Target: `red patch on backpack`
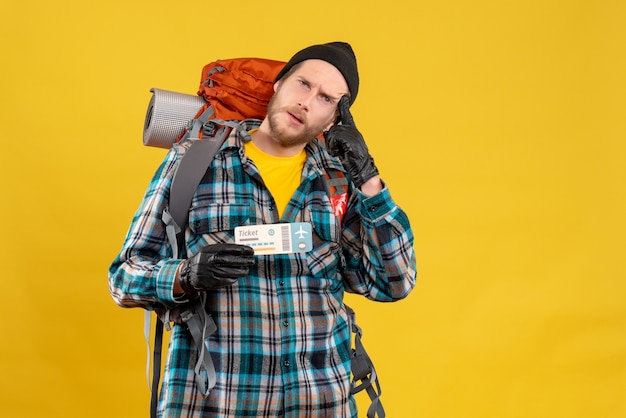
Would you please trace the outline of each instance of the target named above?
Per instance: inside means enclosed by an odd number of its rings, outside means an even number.
[[[338,217],[343,221],[343,217],[347,210],[348,196],[346,192],[341,194],[335,195],[330,198],[334,213]]]

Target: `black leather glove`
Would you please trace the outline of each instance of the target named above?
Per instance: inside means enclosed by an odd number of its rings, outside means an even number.
[[[220,243],[205,246],[196,254],[183,262],[179,279],[179,283],[186,294],[191,294],[201,291],[209,290],[231,285],[241,277],[246,276],[249,272],[249,266],[254,265],[254,252],[251,247],[237,244]]]
[[[329,131],[325,133],[326,145],[329,152],[332,156],[339,158],[342,164],[349,174],[358,189],[369,179],[379,174],[373,159],[370,155],[366,144],[363,137],[357,129],[349,109],[350,103],[347,96],[343,96],[340,100],[338,106],[340,117],[341,125],[336,124]]]

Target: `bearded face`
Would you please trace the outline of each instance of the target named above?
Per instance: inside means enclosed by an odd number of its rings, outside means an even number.
[[[308,120],[308,115],[296,107],[288,105],[281,105],[279,102],[279,97],[275,94],[269,102],[268,109],[267,119],[275,140],[281,144],[290,147],[301,144],[305,144],[309,142],[322,132],[329,123],[315,123]]]
[[[307,60],[292,69],[292,71],[275,84],[275,92],[268,106],[267,120],[273,139],[283,146],[291,147],[308,143],[325,130],[330,128],[336,119],[337,115],[337,105],[342,95],[347,94],[348,90],[347,85],[342,75],[333,65],[321,60]]]

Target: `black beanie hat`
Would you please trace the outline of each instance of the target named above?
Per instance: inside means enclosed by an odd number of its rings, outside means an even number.
[[[324,44],[310,46],[298,52],[285,64],[284,68],[280,71],[275,80],[276,81],[280,80],[292,67],[301,62],[311,59],[318,59],[326,61],[336,67],[342,74],[348,86],[350,94],[350,105],[354,102],[358,93],[359,83],[359,78],[355,54],[349,44],[344,42],[333,42]]]

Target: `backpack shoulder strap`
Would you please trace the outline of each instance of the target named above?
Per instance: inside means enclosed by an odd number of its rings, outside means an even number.
[[[170,186],[169,201],[163,217],[166,227],[168,238],[176,251],[173,257],[177,257],[181,254],[180,239],[188,219],[188,212],[195,192],[210,163],[224,142],[226,135],[225,131],[215,136],[193,141],[181,159]]]
[[[351,369],[353,377],[351,384],[351,392],[353,395],[365,389],[372,402],[367,412],[367,418],[385,418],[386,415],[380,399],[382,393],[377,374],[372,361],[361,342],[362,330],[356,323],[355,314],[352,308],[344,304],[349,320],[351,331],[355,335],[354,339],[355,345],[352,350]]]
[[[215,118],[208,120],[215,112],[212,106],[208,106],[193,122],[191,130],[184,134],[183,139],[202,137],[193,141],[179,162],[170,187],[168,203],[163,214],[163,220],[166,226],[166,233],[173,250],[173,257],[177,258],[181,256],[185,225],[188,220],[188,214],[194,194],[209,165],[225,141],[232,129],[243,130],[238,121],[226,121]]]
[[[326,182],[327,190],[335,215],[339,217],[342,222],[343,218],[347,210],[348,198],[348,182],[344,173],[338,170],[325,170],[326,178]]]
[[[362,337],[362,329],[356,324],[356,316],[353,309],[346,304],[344,304],[348,317],[350,329],[354,336],[354,348],[351,349],[351,371],[352,375],[351,386],[351,393],[354,395],[365,390],[370,398],[371,402],[367,412],[367,418],[385,418],[386,415],[380,399],[382,392],[374,365],[366,351],[361,339]],[[326,175],[327,191],[336,216],[338,216],[343,222],[343,217],[347,209],[348,197],[348,181],[345,175],[341,170],[325,170]]]

